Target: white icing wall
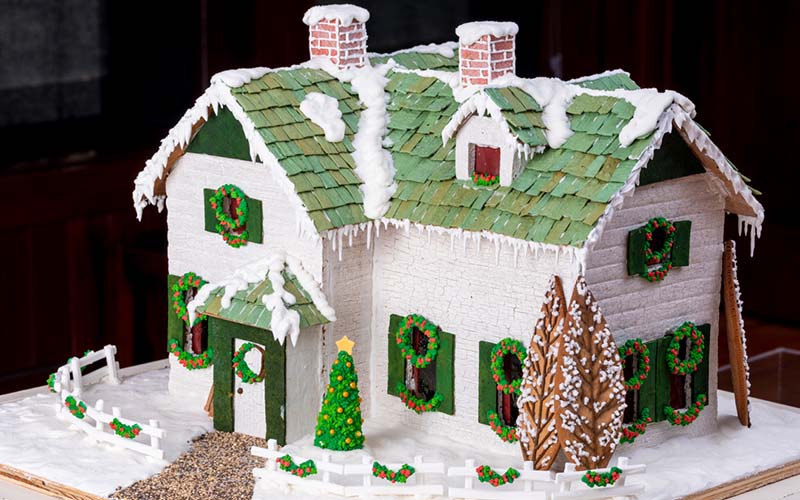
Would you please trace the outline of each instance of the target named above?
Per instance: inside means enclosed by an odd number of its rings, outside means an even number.
[[[180,365],[177,357],[170,353],[168,356],[169,361],[170,375],[168,385],[168,390],[170,394],[179,395],[184,398],[194,407],[203,407],[207,401],[213,382],[213,367],[203,369],[189,370]]]
[[[649,341],[662,337],[686,321],[711,325],[709,380],[710,393],[709,404],[691,426],[678,428],[663,422],[649,425],[646,434],[636,439],[636,444],[652,445],[677,434],[704,435],[716,427],[717,405],[718,331],[724,224],[724,200],[710,181],[709,174],[699,174],[636,188],[609,222],[594,250],[588,254],[586,277],[590,288],[597,298],[617,344],[636,337]],[[663,216],[670,220],[691,220],[690,266],[672,269],[661,283],[651,283],[640,277],[627,275],[627,244],[628,232],[644,225],[650,217]]]
[[[465,254],[460,241],[452,252],[450,236],[433,234],[421,233],[413,228],[408,232],[390,227],[375,240],[373,326],[372,417],[423,429],[478,447],[497,452],[519,455],[519,444],[504,444],[488,426],[478,423],[478,347],[480,341],[496,342],[506,337],[518,338],[528,345],[550,277],[554,273],[563,277],[565,286],[571,289],[579,266],[562,254],[557,261],[553,251],[536,257],[531,254],[518,256],[518,265],[514,265],[513,250],[507,246],[502,247],[497,265],[494,244],[483,239],[480,250],[470,239]],[[387,341],[390,314],[405,315],[411,313],[421,314],[455,336],[455,412],[453,416],[437,412],[418,415],[404,406],[399,398],[387,394]]]
[[[258,259],[283,250],[299,258],[308,272],[320,281],[322,273],[322,244],[298,235],[296,211],[265,165],[242,160],[223,158],[201,154],[186,153],[176,163],[166,182],[167,201],[169,274],[181,275],[192,270],[208,281],[226,278],[235,270]],[[263,244],[249,243],[239,248],[229,247],[218,233],[205,231],[204,204],[203,188],[215,189],[226,183],[237,185],[247,196],[261,201],[263,209],[264,238]]]
[[[369,416],[370,402],[370,358],[372,345],[371,334],[373,283],[373,247],[367,248],[367,233],[363,231],[352,238],[352,246],[344,239],[340,257],[338,242],[334,250],[334,242],[328,239],[324,239],[323,284],[323,291],[336,312],[337,320],[324,326],[324,352],[323,381],[327,383],[330,366],[337,357],[338,351],[335,342],[345,335],[356,343],[353,352],[354,361],[359,381],[359,392],[362,399],[361,409],[365,416]]]
[[[316,424],[316,420],[320,407],[320,398],[324,388],[320,374],[322,327],[317,326],[309,328],[302,329],[298,338],[297,344],[293,347],[288,339],[286,345],[286,406],[285,410],[286,430],[286,443],[299,439],[303,436],[313,434]]]

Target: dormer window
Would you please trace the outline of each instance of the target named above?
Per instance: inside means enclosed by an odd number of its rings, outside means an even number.
[[[479,185],[492,185],[499,182],[500,172],[500,164],[501,152],[500,148],[495,147],[470,144],[470,168],[474,182]]]

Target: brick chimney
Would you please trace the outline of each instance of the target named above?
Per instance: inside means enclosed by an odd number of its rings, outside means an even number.
[[[515,38],[519,28],[514,22],[498,22],[484,21],[482,22],[472,22],[460,25],[456,30],[459,40],[460,49],[459,54],[460,65],[459,72],[462,86],[477,85],[487,85],[504,74],[515,74]]]
[[[369,17],[369,12],[363,8],[347,4],[336,4],[311,7],[304,15],[303,22],[309,26],[309,50],[311,59],[320,58],[327,58],[340,69],[351,67],[363,67],[367,61],[367,36],[365,24]]]

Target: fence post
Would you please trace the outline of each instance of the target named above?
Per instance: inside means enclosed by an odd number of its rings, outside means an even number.
[[[523,489],[525,492],[529,492],[533,491],[533,480],[523,479]],[[525,461],[523,464],[523,472],[528,472],[533,471],[533,461]]]
[[[618,486],[624,486],[626,477],[625,474],[625,469],[629,466],[629,461],[628,457],[620,457],[618,460],[617,467],[619,467],[623,472],[617,482]]]
[[[151,435],[151,442],[150,444],[152,448],[156,449],[160,449],[160,438],[154,435]],[[159,429],[159,423],[157,419],[150,419],[149,421],[149,425],[154,428]]]
[[[118,374],[118,366],[115,357],[116,351],[116,347],[112,345],[106,345],[104,348],[105,353],[106,363],[108,367],[108,379],[109,383],[116,385],[120,384],[120,380]]]
[[[325,466],[322,475],[322,480],[325,484],[330,482],[330,471]],[[329,464],[331,461],[331,454],[326,452],[322,453],[321,462],[323,464]]]
[[[76,397],[80,397],[82,392],[82,376],[80,366],[79,358],[75,357],[72,357],[69,363],[72,374],[73,382],[73,392]]]
[[[473,489],[474,479],[473,474],[465,475],[464,485],[465,489],[469,490]],[[467,459],[465,462],[465,468],[473,472],[476,468],[474,459]]]
[[[363,486],[367,488],[371,486],[372,479],[371,466],[374,461],[373,457],[368,456],[364,456],[362,459],[362,464],[369,465],[371,470],[363,476],[362,481]]]
[[[101,399],[96,402],[95,407],[96,411],[100,413],[102,413],[104,409],[104,401]],[[102,421],[96,418],[95,422],[95,426],[96,430],[100,432],[104,432],[104,428],[103,430],[104,425]]]
[[[273,472],[277,470],[277,463],[275,459],[271,458],[266,458],[266,469]],[[271,451],[277,451],[278,447],[277,446],[277,441],[274,439],[269,439],[267,442],[267,449]]]
[[[420,455],[416,455],[413,460],[415,468],[416,469],[421,468],[418,466],[422,465],[423,461],[423,457]],[[420,485],[425,484],[424,477],[422,474],[415,474],[416,480],[416,484]]]
[[[566,481],[561,484],[560,491],[561,492],[571,491],[571,481]],[[564,471],[566,473],[570,473],[575,471],[576,465],[572,463],[566,463]]]

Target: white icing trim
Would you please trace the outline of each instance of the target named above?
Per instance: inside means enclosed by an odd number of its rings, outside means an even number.
[[[300,111],[315,124],[324,130],[325,135],[325,139],[330,142],[340,142],[344,138],[345,132],[345,124],[342,119],[342,113],[338,106],[338,99],[319,92],[312,92],[307,94],[300,105]]]
[[[483,36],[488,35],[495,37],[514,36],[517,34],[519,29],[517,24],[513,22],[477,21],[461,24],[456,29],[456,34],[459,38],[462,45],[470,45],[474,43]]]
[[[323,20],[333,21],[338,20],[341,26],[347,26],[354,22],[364,23],[369,20],[370,16],[369,12],[365,9],[351,4],[332,4],[328,5],[314,6],[307,10],[303,17],[303,21],[307,26],[312,26]]]

